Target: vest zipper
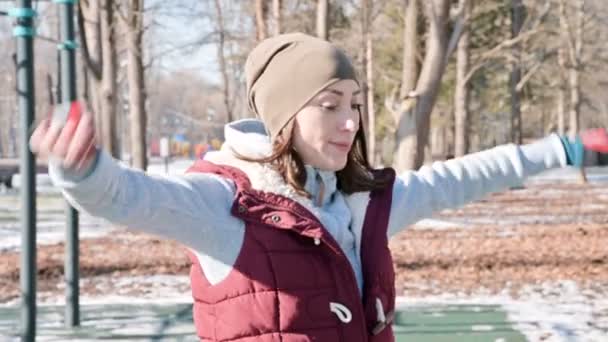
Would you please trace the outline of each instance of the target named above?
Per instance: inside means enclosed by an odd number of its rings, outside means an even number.
[[[351,280],[350,285],[354,290],[353,294],[356,294],[355,303],[358,303],[356,310],[362,320],[362,336],[367,340],[368,336],[367,323],[363,306],[362,295],[359,291],[357,284],[357,279],[352,266],[349,261],[342,249],[339,245],[327,230],[325,226],[319,220],[315,218],[314,221],[327,233],[323,240],[327,240],[331,243],[325,242],[325,245],[335,251],[338,256],[338,261],[346,265],[347,271],[350,275]],[[333,245],[337,246],[337,248],[330,247]],[[336,284],[336,280],[334,276],[334,281]]]
[[[353,302],[359,304],[355,309],[361,318],[362,322],[361,332],[366,341],[368,340],[367,323],[365,313],[363,309],[363,299],[359,293],[359,289],[357,285],[357,279],[353,269],[348,259],[340,247],[339,250],[338,255],[340,259],[338,261],[346,265],[351,278],[350,287],[354,288],[354,292],[357,296]],[[330,234],[329,239],[333,239]],[[336,284],[336,279],[334,276],[334,281]],[[321,227],[325,228],[321,223]],[[337,244],[334,240],[332,242]]]

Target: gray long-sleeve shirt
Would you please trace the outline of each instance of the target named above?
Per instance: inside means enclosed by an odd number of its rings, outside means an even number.
[[[195,252],[208,279],[212,284],[218,283],[229,274],[242,246],[245,228],[244,222],[230,214],[236,188],[232,181],[212,174],[191,174],[165,177],[153,176],[122,166],[101,150],[95,168],[84,178],[72,175],[51,162],[49,170],[54,184],[60,187],[70,203],[79,209],[117,224],[179,241]],[[484,196],[522,183],[526,177],[554,167],[565,166],[567,159],[558,135],[552,135],[534,143],[522,146],[506,145],[444,162],[437,162],[418,171],[408,171],[398,175],[394,187],[388,234],[392,236],[419,220],[425,218],[442,209],[457,207]],[[324,182],[325,190],[321,205],[293,195],[277,175],[252,163],[241,165],[253,180],[254,187],[292,197],[302,203],[316,215],[342,248],[354,270],[360,290],[363,282],[359,251],[361,216],[367,203],[362,195],[345,196],[336,188],[336,178],[333,172],[321,171],[307,166],[307,189],[315,199],[318,195],[319,179]],[[226,142],[222,151],[210,153],[208,157],[211,161],[231,160],[231,149],[242,155],[258,157],[270,152],[270,144],[260,121],[252,120],[241,120],[226,126]]]

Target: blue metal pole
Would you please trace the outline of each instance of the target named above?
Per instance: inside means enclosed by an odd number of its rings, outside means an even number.
[[[71,328],[80,325],[79,298],[79,216],[77,211],[66,202],[66,240],[65,251],[64,276],[66,284],[65,293],[66,298],[65,317],[65,325]],[[75,51],[77,45],[75,41],[74,24],[74,6],[75,0],[54,0],[60,7],[60,38],[61,42],[58,47],[60,50],[61,96],[60,101],[65,104],[76,100],[76,74]]]
[[[16,18],[16,25],[12,31],[17,41],[16,67],[17,75],[17,92],[20,121],[20,167],[21,185],[20,189],[21,207],[22,248],[20,274],[21,296],[21,337],[23,341],[34,341],[36,334],[36,197],[35,170],[35,159],[29,148],[29,138],[35,115],[35,95],[33,61],[33,39],[35,34],[33,26],[33,20],[35,13],[32,8],[30,0],[17,0],[15,9],[11,10],[10,15]]]

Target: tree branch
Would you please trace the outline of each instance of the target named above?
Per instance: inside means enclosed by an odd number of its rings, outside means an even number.
[[[521,92],[526,83],[527,83],[544,62],[540,61],[533,66],[521,79],[516,86],[516,90],[517,92]]]
[[[456,18],[456,21],[449,41],[444,60],[444,64],[447,64],[450,58],[456,49],[461,36],[467,25],[469,25],[466,10],[469,0],[461,0]]]
[[[524,33],[521,33],[515,37],[505,40],[498,44],[490,50],[485,52],[478,57],[476,61],[467,74],[464,80],[465,83],[468,83],[475,73],[488,64],[491,60],[503,58],[509,60],[513,57],[509,54],[505,54],[503,50],[510,48],[515,45],[521,42],[530,38],[536,34],[544,30],[538,29],[534,29],[536,30],[531,30]]]
[[[102,74],[101,65],[97,62],[93,61],[90,55],[88,47],[87,40],[86,32],[84,22],[84,11],[82,6],[82,2],[78,2],[78,13],[77,18],[78,24],[81,40],[82,48],[82,52],[84,60],[88,68],[94,76],[96,80],[101,80]]]
[[[564,39],[568,46],[568,54],[570,58],[570,63],[574,64],[576,60],[575,51],[575,42],[573,34],[572,29],[568,21],[569,19],[566,13],[566,8],[565,0],[559,0],[560,25],[562,29],[563,40]]]

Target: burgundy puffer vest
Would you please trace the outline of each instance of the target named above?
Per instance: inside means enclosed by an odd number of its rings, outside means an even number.
[[[371,192],[362,232],[361,258],[364,278],[363,299],[359,292],[351,265],[337,243],[313,214],[297,202],[283,196],[253,189],[246,175],[234,167],[216,165],[206,161],[198,161],[188,172],[212,173],[231,179],[237,188],[231,213],[245,222],[245,237],[240,253],[229,275],[218,284],[210,285],[196,257],[192,252],[191,283],[194,301],[193,315],[197,333],[201,341],[318,341],[323,342],[394,341],[391,325],[394,314],[395,300],[394,273],[391,255],[388,248],[387,229],[392,197],[392,186],[380,191]],[[393,183],[395,175],[393,169],[377,170],[377,176],[389,177]]]

